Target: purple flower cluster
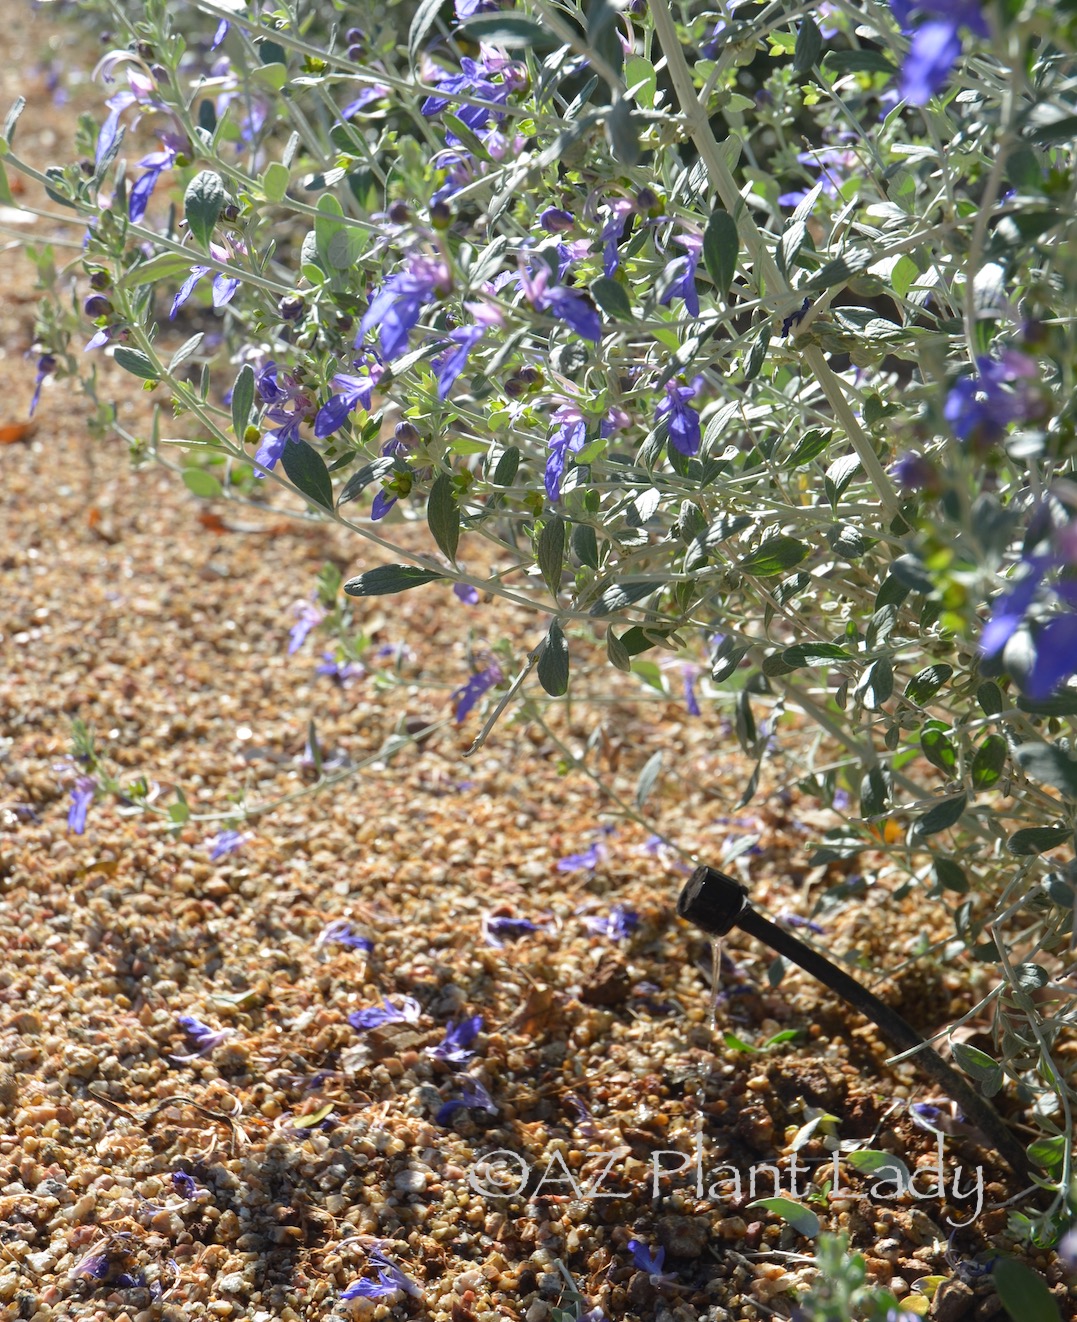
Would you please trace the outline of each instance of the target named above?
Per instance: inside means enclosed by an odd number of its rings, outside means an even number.
[[[700,415],[690,403],[703,389],[703,377],[697,376],[688,384],[683,384],[673,378],[665,384],[666,399],[658,405],[655,416],[656,425],[664,420],[668,423],[669,438],[675,449],[685,456],[693,456],[698,452],[701,442]]]
[[[262,418],[277,424],[277,429],[266,431],[255,455],[256,463],[271,470],[280,458],[286,444],[300,440],[299,427],[314,413],[314,400],[294,376],[279,369],[275,361],[269,360],[254,374],[258,397],[269,406]],[[265,477],[264,473],[256,472],[256,476]]]
[[[1036,361],[1015,348],[1005,348],[997,360],[983,355],[976,360],[976,373],[961,376],[949,391],[944,410],[944,416],[958,438],[975,446],[989,446],[1001,440],[1010,424],[1034,419],[1042,415],[1043,401],[1035,383],[1040,375]]]
[[[452,276],[444,259],[416,252],[410,257],[404,270],[389,278],[371,300],[361,322],[356,344],[357,349],[374,326],[379,328],[379,339],[382,357],[388,362],[407,349],[410,332],[418,322],[423,308],[429,302],[446,296],[452,290]]]

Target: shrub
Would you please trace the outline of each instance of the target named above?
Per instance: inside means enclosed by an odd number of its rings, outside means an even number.
[[[5,164],[35,178],[86,237],[77,299],[58,281],[41,315],[38,383],[51,372],[95,392],[94,357],[106,352],[188,427],[179,468],[196,495],[250,500],[277,483],[379,553],[342,586],[353,598],[423,589],[533,612],[532,649],[461,678],[456,710],[559,697],[606,664],[663,689],[662,656],[703,672],[704,700],[729,705],[737,739],[756,764],[741,801],[750,801],[782,713],[798,710],[822,737],[801,747],[801,786],[828,802],[852,794],[844,825],[819,842],[812,864],[878,850],[892,883],[951,903],[958,952],[995,970],[996,1055],[955,1046],[956,1060],[989,1095],[1014,1080],[1044,1130],[1032,1153],[1058,1198],[1033,1230],[1048,1234],[1072,1182],[1072,1070],[1055,1048],[1071,1023],[1068,957],[1073,929],[1077,600],[1074,462],[1075,242],[1073,7],[1007,0],[819,6],[577,3],[527,0],[511,12],[481,0],[352,9],[192,2],[182,31],[172,6],[153,0],[140,18],[109,8],[129,40],[98,64],[108,108],[79,129],[79,162],[38,173],[16,155],[16,106],[3,131]],[[159,422],[127,440],[137,458],[166,455]],[[204,327],[166,351],[181,323]]]

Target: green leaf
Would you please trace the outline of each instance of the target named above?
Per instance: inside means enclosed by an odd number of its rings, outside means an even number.
[[[1046,852],[1071,839],[1073,834],[1069,827],[1038,827],[1019,830],[1007,840],[1006,849],[1012,855],[1021,857],[1034,856]]]
[[[991,1097],[1001,1088],[1003,1080],[1003,1068],[984,1052],[965,1043],[951,1041],[951,1050],[955,1061],[962,1070],[977,1082],[985,1096]]]
[[[418,587],[445,577],[442,572],[399,564],[391,564],[376,567],[344,583],[345,594],[358,597],[391,595]]]
[[[172,373],[197,351],[204,337],[204,332],[198,332],[187,340],[172,356],[168,364],[168,371]]]
[[[959,821],[967,805],[967,794],[961,794],[944,799],[938,803],[920,818],[914,828],[914,836],[922,839],[951,827]]]
[[[499,457],[492,479],[493,484],[502,487],[512,486],[519,468],[521,454],[519,448],[510,445]]]
[[[16,124],[26,104],[25,98],[21,95],[16,98],[6,115],[0,135],[10,147],[13,141]]]
[[[1026,743],[1016,749],[1014,756],[1019,766],[1030,776],[1061,791],[1067,798],[1077,800],[1077,762],[1060,748],[1049,743]]]
[[[793,56],[793,72],[798,75],[809,73],[818,60],[823,48],[823,40],[819,28],[809,15],[805,15],[801,20]]]
[[[904,695],[911,703],[921,706],[927,703],[953,675],[953,667],[945,664],[933,664],[922,669],[911,679],[906,687]]]
[[[607,630],[606,641],[608,658],[615,667],[625,673],[631,673],[632,666],[630,654],[621,641],[615,634],[612,628]]]
[[[368,485],[375,481],[379,481],[390,472],[401,467],[400,460],[392,456],[382,456],[361,467],[347,481],[337,501],[338,507],[356,499]]]
[[[597,536],[594,528],[587,524],[575,524],[572,529],[570,541],[572,550],[580,564],[593,569],[598,569],[599,562]]]
[[[451,476],[446,472],[440,472],[432,485],[427,504],[427,522],[436,543],[450,561],[455,562],[460,533],[461,521],[459,506],[455,497],[455,489]]]
[[[867,50],[847,50],[843,51],[829,50],[823,59],[824,67],[827,72],[832,72],[837,76],[855,72],[880,73],[891,75],[897,71],[895,65],[880,52]]]
[[[978,686],[976,693],[976,699],[985,715],[992,716],[998,715],[1004,710],[1005,702],[1001,690],[995,681],[990,680],[982,683]]]
[[[974,789],[978,791],[989,789],[998,783],[1001,778],[1008,754],[1008,744],[1004,737],[998,734],[988,735],[977,751],[972,761],[971,774]]]
[[[193,263],[192,256],[178,253],[163,253],[141,263],[125,274],[118,283],[120,288],[137,288],[165,278],[188,273]]]
[[[791,669],[812,666],[822,666],[853,660],[852,655],[844,648],[839,645],[823,643],[810,643],[789,647],[781,653],[782,661]]]
[[[569,683],[569,651],[567,642],[559,622],[554,619],[542,644],[542,648],[537,665],[538,678],[545,692],[554,697],[563,696],[567,691]]]
[[[290,179],[290,173],[287,167],[279,162],[272,162],[266,167],[261,180],[263,193],[269,202],[278,203],[284,199]]]
[[[6,172],[1,159],[0,162],[0,204],[11,206],[17,205],[11,191]]]
[[[957,754],[955,746],[942,729],[935,725],[929,725],[924,728],[920,738],[920,742],[923,753],[931,764],[948,774],[952,774],[957,764]]]
[[[642,56],[631,56],[626,60],[623,72],[623,76],[627,92],[637,105],[646,109],[653,109],[657,84],[657,75],[653,65]]]
[[[1055,1174],[1062,1163],[1066,1152],[1066,1139],[1064,1135],[1058,1135],[1053,1137],[1037,1139],[1027,1148],[1028,1156],[1032,1161],[1043,1169]]]
[[[662,769],[664,758],[660,749],[649,758],[642,769],[638,780],[635,798],[637,809],[641,811],[654,788]]]
[[[589,288],[594,301],[602,311],[615,320],[629,321],[633,318],[630,299],[624,287],[614,279],[603,276],[593,281]]]
[[[723,1033],[723,1040],[727,1048],[743,1053],[760,1054],[759,1049],[745,1042],[734,1033],[728,1031]]]
[[[560,590],[564,562],[565,542],[565,524],[562,518],[555,514],[548,518],[540,533],[537,549],[537,561],[544,580],[552,595],[556,598]]]
[[[918,559],[911,555],[906,554],[895,559],[891,567],[893,576],[899,580],[904,586],[912,591],[927,595],[934,591],[934,582],[926,569]]]
[[[334,506],[332,482],[327,468],[321,454],[302,439],[285,443],[280,459],[281,465],[292,484],[304,495],[326,509],[332,510]]]
[[[673,630],[654,627],[633,626],[620,636],[620,641],[630,656],[634,656],[661,644]]]
[[[613,69],[615,73],[620,74],[625,58],[618,31],[618,10],[607,0],[589,0],[586,12],[586,37],[588,45]]]
[[[742,572],[760,577],[768,577],[777,575],[801,563],[810,552],[810,546],[790,536],[781,535],[767,540],[758,548],[739,561],[736,567]]]
[[[222,486],[216,477],[202,468],[186,468],[182,473],[182,480],[193,494],[204,499],[213,499],[219,497],[222,493]]]
[[[1043,1278],[1023,1263],[1011,1258],[999,1258],[992,1269],[992,1281],[998,1297],[1014,1322],[1061,1322],[1061,1316],[1056,1302]]]
[[[252,364],[246,363],[240,370],[233,386],[231,408],[234,436],[242,444],[252,413],[255,391],[255,379]]]
[[[860,815],[865,818],[878,817],[885,811],[889,796],[889,788],[886,777],[881,767],[873,766],[862,778],[860,790]]]
[[[736,224],[732,216],[724,209],[716,209],[709,218],[704,231],[702,252],[705,268],[720,295],[726,297],[735,274],[739,250],[739,237]]]
[[[114,354],[115,360],[120,367],[141,379],[154,381],[158,380],[158,372],[147,355],[140,350],[121,345],[116,348]]]
[[[892,665],[888,658],[882,656],[868,666],[856,687],[856,691],[866,709],[872,711],[879,711],[892,695],[894,686]]]
[[[962,895],[969,892],[969,882],[963,869],[951,859],[943,857],[935,857],[933,863],[936,882],[939,889],[952,891]]]
[[[772,1213],[793,1227],[798,1233],[807,1238],[814,1238],[819,1232],[821,1224],[819,1218],[812,1210],[793,1200],[781,1196],[755,1200],[747,1205],[751,1208],[762,1208]]]
[[[865,1149],[846,1154],[844,1160],[855,1170],[864,1175],[876,1176],[907,1188],[911,1179],[909,1168],[902,1159],[889,1152],[882,1150]]]
[[[206,170],[198,173],[188,184],[184,198],[184,210],[189,229],[196,242],[203,248],[208,250],[211,235],[226,201],[225,187],[219,175],[213,171]]]
[[[791,453],[787,462],[793,468],[805,465],[825,451],[833,438],[833,431],[814,428],[806,432]]]
[[[629,103],[619,96],[615,99],[606,119],[606,128],[613,154],[618,161],[627,166],[633,166],[639,163],[641,155],[639,143],[640,118],[632,109]]]
[[[414,66],[418,60],[422,44],[437,18],[441,7],[442,0],[422,0],[415,12],[408,34],[408,53],[410,63]]]
[[[771,335],[771,324],[768,319],[762,326],[746,357],[744,365],[744,381],[750,381],[757,376],[765,361]]]
[[[612,585],[606,589],[590,609],[589,614],[594,617],[600,618],[614,613],[653,593],[661,585],[649,580],[641,582],[630,582]]]
[[[865,270],[875,259],[874,252],[863,249],[837,257],[829,262],[803,287],[805,291],[818,292],[847,282]]]
[[[461,32],[467,38],[476,42],[484,42],[509,49],[523,47],[549,49],[557,44],[552,37],[540,24],[529,18],[507,11],[476,15],[461,26]]]

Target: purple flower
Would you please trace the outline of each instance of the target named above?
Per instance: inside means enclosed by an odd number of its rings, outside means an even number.
[[[783,911],[777,916],[779,921],[790,927],[803,929],[817,935],[825,934],[826,929],[820,925],[804,917],[788,911]]]
[[[309,634],[325,617],[325,611],[315,603],[308,601],[302,601],[294,603],[293,612],[296,617],[296,621],[289,630],[289,639],[288,654],[292,655],[302,646]]]
[[[454,691],[451,697],[454,708],[454,716],[457,723],[461,723],[484,694],[502,680],[503,676],[500,666],[494,663],[472,675],[464,685]]]
[[[551,418],[557,425],[547,442],[549,453],[545,470],[544,484],[547,496],[552,504],[560,502],[561,484],[569,453],[577,453],[584,448],[587,438],[587,424],[581,411],[573,404],[558,406]]]
[[[1042,700],[1050,697],[1062,682],[1077,673],[1077,615],[1070,614],[1053,618],[1034,632],[1035,656],[1034,663],[1020,685],[1027,696],[1035,700]]]
[[[371,511],[371,521],[378,521],[384,518],[388,514],[398,501],[399,497],[385,490],[377,492],[372,502]]]
[[[613,199],[608,204],[610,218],[603,227],[600,236],[603,246],[603,264],[604,274],[608,277],[612,277],[619,266],[618,244],[623,234],[628,217],[636,211],[635,204],[627,199]]]
[[[198,1192],[198,1185],[194,1178],[188,1173],[180,1171],[174,1171],[171,1176],[171,1180],[174,1190],[179,1196],[189,1200],[195,1199]]]
[[[332,679],[342,687],[346,687],[354,679],[363,677],[368,672],[361,662],[356,661],[340,660],[331,652],[324,652],[322,661],[315,666],[315,673]]]
[[[1057,1255],[1068,1271],[1073,1272],[1077,1271],[1077,1225],[1070,1228],[1057,1245]]]
[[[400,1287],[394,1279],[384,1271],[379,1271],[378,1280],[374,1281],[360,1279],[354,1282],[342,1292],[340,1298],[344,1300],[351,1300],[361,1298],[376,1300],[398,1293]]]
[[[693,456],[699,451],[701,441],[700,418],[698,412],[688,404],[703,388],[703,378],[697,375],[690,384],[680,385],[675,378],[667,382],[665,388],[667,398],[658,406],[655,416],[656,424],[668,418],[668,434],[675,449],[685,456]]]
[[[107,1253],[94,1250],[82,1258],[71,1270],[69,1274],[70,1278],[88,1277],[102,1282],[108,1277],[111,1267],[111,1261]]]
[[[549,233],[565,232],[573,228],[576,222],[571,212],[551,206],[541,212],[538,218],[540,226]]]
[[[683,663],[682,668],[682,677],[685,700],[688,714],[693,717],[699,717],[701,713],[695,689],[695,684],[701,668],[693,663]]]
[[[438,398],[443,401],[448,395],[453,385],[465,367],[469,354],[485,333],[486,326],[474,325],[454,329],[448,336],[454,347],[433,363],[438,385]]]
[[[448,267],[442,259],[416,254],[410,258],[407,269],[389,278],[370,302],[360,325],[357,347],[372,328],[378,325],[382,356],[388,361],[407,348],[410,330],[417,324],[423,306],[434,299],[443,297],[452,289],[452,280]]]
[[[204,843],[204,847],[209,851],[210,859],[215,862],[229,854],[238,851],[247,840],[251,838],[249,834],[240,832],[234,829],[228,829],[208,838]]]
[[[409,997],[403,997],[399,1009],[384,998],[382,1007],[371,1007],[348,1014],[348,1023],[358,1031],[363,1032],[379,1027],[386,1023],[397,1022],[417,1023],[421,1015],[421,1009],[417,1001]]]
[[[997,360],[983,355],[976,360],[976,374],[961,377],[950,390],[944,409],[944,416],[959,439],[982,445],[990,445],[1002,439],[1009,424],[1036,418],[1042,411],[1042,402],[1034,384],[1038,371],[1035,361],[1016,349],[1005,348]]]
[[[443,1041],[436,1046],[426,1048],[426,1054],[438,1059],[453,1063],[463,1063],[470,1059],[475,1053],[471,1045],[482,1028],[484,1020],[480,1014],[472,1017],[463,1019],[457,1024],[451,1021],[447,1027]]]
[[[379,1273],[383,1280],[392,1280],[397,1288],[417,1299],[422,1297],[422,1289],[413,1281],[389,1258],[383,1253],[379,1247],[372,1247],[368,1255],[368,1260],[371,1265],[379,1269]]]
[[[1047,564],[1045,558],[1039,557],[1024,561],[1026,572],[1010,591],[999,596],[992,605],[991,612],[981,634],[980,649],[985,656],[994,657],[1001,653],[1006,644],[1022,623],[1038,592]]]
[[[277,424],[277,429],[266,431],[254,457],[257,464],[267,469],[273,468],[279,459],[287,443],[298,441],[300,425],[309,418],[314,409],[313,399],[291,374],[281,372],[274,360],[268,360],[255,374],[256,389],[261,400],[269,406],[262,419]],[[265,473],[256,472],[256,476],[264,479]]]
[[[662,1269],[664,1262],[665,1250],[662,1246],[652,1252],[648,1247],[636,1239],[632,1239],[628,1243],[627,1247],[635,1266],[649,1275],[656,1285],[676,1279],[672,1275],[663,1273]]]
[[[169,318],[174,319],[180,307],[185,304],[202,278],[212,269],[203,265],[194,265],[175,296],[169,312]],[[219,309],[231,301],[241,282],[238,278],[228,276],[218,271],[212,280],[212,307]],[[226,263],[231,260],[231,255],[226,247],[210,242],[210,251],[215,260]]]
[[[342,945],[369,953],[374,950],[374,941],[354,931],[350,922],[344,918],[329,923],[320,934],[316,941],[316,946],[333,943]]]
[[[317,413],[314,424],[315,437],[324,438],[336,432],[359,405],[369,412],[371,408],[373,388],[385,370],[379,364],[371,362],[367,375],[362,376],[340,373],[334,375],[331,382],[334,392]],[[361,360],[355,364],[360,366]]]
[[[601,319],[590,301],[574,289],[559,285],[548,288],[551,272],[544,266],[535,277],[522,271],[519,280],[526,296],[536,310],[542,312],[549,312],[558,319],[563,321],[582,338],[598,343],[602,335]]]
[[[28,416],[32,417],[39,402],[43,381],[57,367],[57,359],[51,354],[47,353],[40,356],[38,361],[33,393]]]
[[[923,106],[944,87],[961,50],[960,29],[964,27],[982,37],[990,37],[990,30],[977,0],[891,0],[891,10],[903,31],[912,34],[909,51],[899,75],[899,93],[911,105]],[[913,13],[926,17],[929,21],[913,24]]]
[[[78,777],[71,792],[72,800],[68,815],[68,829],[81,836],[85,830],[88,810],[94,799],[98,785],[94,778],[84,775]]]
[[[600,841],[596,841],[587,849],[579,853],[560,858],[555,865],[558,871],[574,871],[583,870],[594,871],[605,857],[607,852],[605,845]]]
[[[228,20],[222,19],[218,25],[213,39],[209,47],[210,51],[216,50],[224,41],[230,29],[230,24]]]
[[[583,918],[584,924],[590,931],[614,941],[626,940],[638,928],[640,921],[639,914],[622,904],[616,904],[607,917],[592,916]]]
[[[193,1040],[195,1051],[186,1055],[173,1055],[171,1058],[178,1063],[183,1063],[205,1056],[230,1037],[235,1034],[235,1030],[230,1028],[215,1030],[191,1015],[182,1015],[177,1018],[178,1027]]]
[[[909,493],[921,490],[930,491],[937,488],[938,474],[933,464],[921,454],[915,451],[903,453],[891,466],[889,471],[903,492]]]
[[[463,603],[469,605],[475,605],[479,604],[480,598],[480,594],[477,588],[470,584],[456,582],[453,587],[453,593]]]
[[[858,164],[858,156],[852,149],[837,147],[823,147],[810,151],[798,153],[797,159],[802,165],[819,170],[823,195],[833,198],[837,197],[840,185],[846,172]],[[808,190],[804,189],[781,194],[778,199],[779,205],[796,207],[808,196]]]
[[[696,272],[702,249],[702,237],[690,232],[678,236],[676,242],[687,250],[687,256],[678,259],[667,269],[666,276],[671,276],[675,271],[677,277],[674,283],[669,286],[661,300],[662,305],[668,305],[674,297],[681,297],[684,301],[686,311],[693,317],[699,317],[700,307],[695,281]]]
[[[482,1111],[496,1116],[498,1108],[481,1083],[471,1075],[465,1075],[461,1081],[463,1097],[446,1101],[435,1114],[435,1123],[445,1125],[457,1111],[464,1108]]]
[[[342,108],[340,112],[342,119],[348,119],[375,102],[382,100],[392,95],[390,87],[379,84],[374,84],[363,89],[355,99]]]
[[[150,198],[162,173],[173,167],[180,152],[189,150],[189,145],[186,140],[175,134],[166,133],[161,136],[162,150],[145,156],[138,165],[147,171],[131,188],[128,201],[129,219],[134,223],[140,222],[145,214]]]
[[[508,916],[494,916],[484,912],[482,920],[483,939],[487,945],[497,948],[502,948],[507,940],[514,940],[530,933],[544,930],[541,926],[526,919]]]
[[[800,308],[783,319],[782,330],[781,335],[786,338],[791,332],[794,327],[800,324],[807,312],[811,304],[811,300],[807,297],[805,297]]]

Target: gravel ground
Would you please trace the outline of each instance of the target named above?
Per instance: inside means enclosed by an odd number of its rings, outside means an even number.
[[[732,809],[749,772],[716,702],[694,720],[675,702],[579,704],[550,716],[553,731],[506,723],[472,760],[462,759],[481,718],[453,724],[449,697],[487,646],[529,638],[534,622],[491,617],[436,588],[361,606],[357,621],[370,639],[366,672],[343,682],[315,671],[324,645],[316,632],[289,654],[294,612],[326,560],[356,573],[362,550],[277,508],[242,514],[206,507],[160,469],[135,474],[122,446],[92,439],[63,383],[46,387],[35,432],[0,448],[0,1081],[0,1307],[9,1318],[282,1318],[552,1319],[568,1279],[611,1319],[786,1319],[811,1275],[811,1240],[735,1188],[729,1171],[779,1161],[786,1193],[794,1136],[819,1110],[837,1117],[836,1136],[932,1167],[936,1138],[911,1123],[907,1103],[932,1097],[909,1066],[889,1069],[875,1032],[795,971],[771,987],[768,954],[741,936],[727,941],[715,1035],[710,1023],[708,946],[674,916],[684,861],[648,846],[646,829],[617,815],[585,775],[565,773],[558,741],[578,753],[601,721],[595,764],[628,800],[650,754],[664,747],[671,767],[646,807],[685,852],[739,873],[765,908],[803,913],[846,864],[808,871],[806,843],[833,819],[788,789],[780,757],[747,811]],[[951,1243],[946,1217],[969,1219],[969,1201],[871,1198],[872,1179],[842,1167],[842,1190],[825,1195],[834,1143],[825,1124],[796,1151],[824,1229],[846,1231],[876,1278],[920,1310],[940,1277],[930,1317],[987,1321],[1004,1315],[974,1262],[1005,1241],[1007,1173],[968,1138],[947,1139],[947,1160],[985,1169],[984,1209]],[[854,896],[829,914],[823,948],[858,955],[866,979],[949,933],[942,909],[894,899],[868,853],[856,865],[872,884],[870,905]],[[3,253],[0,424],[18,424],[32,393],[33,273],[17,251]],[[28,94],[20,140],[41,158],[70,131],[71,110],[54,106],[41,65],[51,34],[29,13],[5,69],[6,99]],[[967,1010],[982,989],[965,974],[927,957],[882,984],[883,995],[930,1032]],[[156,796],[147,810],[99,793],[80,834],[68,820],[86,768],[72,758],[72,721],[92,727],[103,764],[128,789],[141,775]],[[313,719],[328,768],[370,763],[315,797],[307,732]],[[686,1169],[651,1185],[655,1152],[683,1153]],[[193,816],[174,825],[154,811],[180,789]],[[388,760],[377,759],[390,735],[435,729]],[[1053,1254],[1030,1258],[1071,1311]],[[517,1155],[503,1187],[481,1162],[504,1149]],[[125,377],[125,425],[138,431],[145,407]],[[573,1190],[606,1173],[600,1199]],[[701,1140],[704,1193],[690,1167]]]

